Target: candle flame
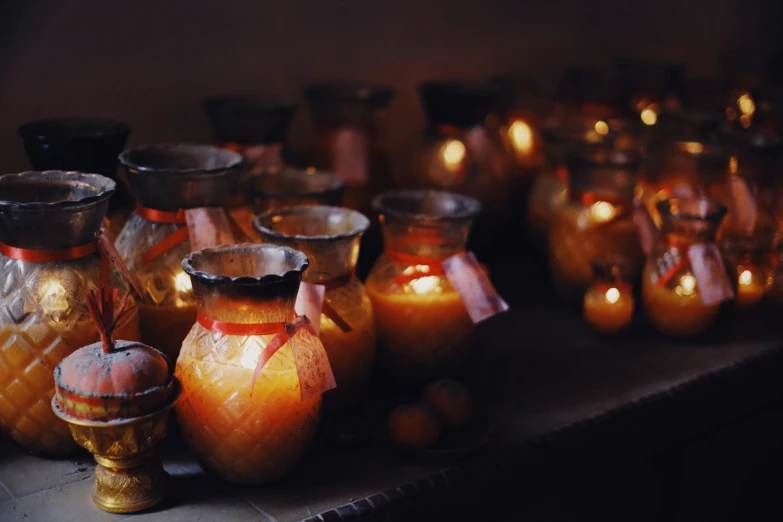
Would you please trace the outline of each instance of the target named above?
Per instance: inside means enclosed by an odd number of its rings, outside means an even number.
[[[182,293],[188,292],[192,290],[192,285],[191,280],[187,273],[183,272],[179,272],[175,277],[175,286],[178,291]]]
[[[675,290],[678,295],[683,296],[688,296],[693,294],[695,290],[696,284],[695,276],[688,274],[685,275],[680,278],[680,283]]]
[[[658,115],[654,109],[647,107],[641,111],[640,116],[642,122],[646,125],[651,126],[656,124]]]
[[[688,142],[685,144],[685,148],[688,153],[695,154],[699,154],[703,153],[704,149],[703,144],[696,142]]]
[[[41,304],[46,313],[55,315],[67,313],[70,307],[65,289],[59,281],[51,281],[44,286],[42,294]]]
[[[740,111],[745,115],[751,116],[755,111],[755,104],[752,98],[749,94],[745,93],[740,96],[737,101]]]
[[[442,150],[442,155],[445,162],[449,167],[456,167],[462,162],[466,154],[466,147],[461,141],[452,139],[447,141]]]
[[[517,120],[512,123],[509,129],[509,135],[513,145],[520,153],[527,154],[531,152],[533,147],[533,133],[531,128],[525,121]]]
[[[608,125],[605,121],[600,120],[596,122],[594,127],[596,132],[601,135],[605,135],[608,134],[609,130],[609,126]]]
[[[436,290],[439,286],[440,278],[436,276],[424,276],[411,281],[409,284],[414,293],[418,295],[428,294]]]
[[[605,296],[606,301],[610,304],[616,304],[620,297],[620,293],[618,289],[614,287],[607,289]]]
[[[599,201],[592,206],[591,211],[594,217],[599,220],[603,221],[607,221],[613,217],[615,213],[615,209],[613,205],[607,202],[603,201]]]
[[[744,286],[750,285],[752,281],[752,273],[748,270],[744,270],[739,276],[739,284],[740,284]]]

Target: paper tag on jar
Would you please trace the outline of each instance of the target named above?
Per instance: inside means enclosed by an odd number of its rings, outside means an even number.
[[[508,310],[509,306],[499,295],[489,279],[487,273],[471,252],[464,252],[445,259],[442,264],[446,277],[459,294],[473,322],[478,323],[498,313]]]
[[[729,214],[732,228],[748,235],[751,235],[755,229],[758,215],[756,201],[751,187],[747,181],[737,176],[732,176],[730,184],[731,195],[734,207]]]
[[[98,246],[101,252],[129,283],[137,293],[138,296],[143,296],[140,282],[136,276],[130,272],[122,258],[116,249],[110,237],[102,230],[98,237]]]
[[[320,335],[320,320],[324,301],[325,289],[324,285],[301,282],[295,304],[295,310],[298,316],[307,316],[310,320],[312,326],[316,333]]]
[[[192,252],[205,248],[226,244],[235,244],[235,239],[231,231],[230,223],[223,209],[203,207],[185,210],[187,224]]]
[[[640,240],[643,252],[646,254],[650,253],[658,239],[659,232],[651,216],[647,209],[639,198],[634,198],[633,203],[633,219],[639,231]]]
[[[256,174],[268,173],[278,171],[284,166],[284,162],[282,158],[282,144],[276,143],[263,145],[251,145],[243,147],[242,153],[250,165],[250,174]]]
[[[303,401],[329,390],[337,386],[326,351],[321,341],[311,326],[309,319],[305,316],[299,316],[292,322],[287,324],[286,331],[290,330],[289,339],[295,361],[300,387],[300,396]]]
[[[332,137],[332,166],[336,176],[349,185],[365,184],[368,180],[369,152],[369,141],[367,135],[362,131],[350,128],[342,128],[335,131]]]
[[[733,298],[734,294],[730,281],[728,277],[720,251],[715,243],[692,244],[688,250],[688,256],[695,279],[704,305],[711,306]]]

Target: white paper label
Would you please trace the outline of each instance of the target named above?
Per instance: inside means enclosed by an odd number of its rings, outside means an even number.
[[[336,176],[350,186],[364,184],[368,181],[369,155],[369,141],[367,135],[362,131],[350,128],[342,128],[335,131],[333,135],[332,154],[332,166]]]
[[[235,244],[235,239],[231,231],[230,224],[225,212],[222,208],[202,208],[187,209],[185,212],[192,252],[205,248],[226,244]]]
[[[294,323],[290,324],[287,328],[296,329],[289,338],[296,366],[300,387],[300,396],[303,401],[329,390],[337,386],[327,353],[321,341],[312,328],[304,327],[297,327],[297,323],[304,321],[309,321],[304,315],[295,319]]]
[[[446,277],[459,294],[473,322],[478,323],[498,313],[508,310],[509,306],[499,295],[481,266],[471,252],[464,252],[445,259],[442,264]]]
[[[730,184],[731,194],[733,202],[733,208],[729,216],[731,223],[733,229],[745,233],[743,234],[751,235],[755,229],[758,215],[756,200],[748,182],[740,177],[732,176]]]
[[[295,310],[298,315],[303,315],[308,317],[316,334],[320,334],[320,328],[321,316],[325,293],[325,285],[313,284],[302,282],[300,285],[295,304]]]
[[[704,305],[709,306],[717,304],[734,298],[734,293],[729,280],[721,254],[716,244],[712,243],[692,244],[687,251],[692,270]]]
[[[634,198],[633,205],[633,219],[639,231],[640,238],[642,249],[645,254],[649,254],[652,250],[658,238],[658,230],[654,222],[647,209],[639,198]]]

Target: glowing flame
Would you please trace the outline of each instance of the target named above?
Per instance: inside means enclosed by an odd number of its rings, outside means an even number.
[[[739,276],[739,284],[745,286],[750,285],[752,281],[752,273],[748,270],[744,270]]]
[[[531,128],[525,121],[517,120],[512,123],[509,129],[509,133],[513,146],[520,152],[526,154],[531,153],[533,146],[533,133]]]
[[[596,122],[594,127],[596,132],[601,135],[605,135],[608,134],[609,130],[609,126],[608,125],[605,121],[600,120]]]
[[[603,201],[599,201],[592,206],[591,211],[594,217],[599,220],[603,221],[607,221],[613,217],[615,213],[615,209],[613,205],[607,202]]]
[[[658,115],[654,109],[647,107],[641,111],[640,116],[642,122],[646,125],[651,126],[656,124]]]
[[[620,293],[618,289],[613,287],[606,290],[605,298],[606,302],[610,304],[614,304],[618,301],[620,297]]]
[[[752,115],[755,111],[755,104],[751,96],[747,93],[740,96],[737,101],[740,111],[744,115]]]
[[[41,300],[41,304],[47,314],[60,314],[67,313],[70,307],[65,289],[58,281],[51,281],[44,286]]]
[[[424,276],[411,281],[409,284],[414,293],[418,295],[428,294],[434,291],[439,287],[440,279],[438,276]]]
[[[178,292],[185,293],[191,291],[192,287],[191,280],[187,273],[183,272],[179,272],[175,277],[175,286]]]
[[[442,151],[442,155],[445,162],[449,167],[456,167],[462,162],[466,154],[466,147],[461,141],[452,139],[445,144]]]
[[[685,275],[680,278],[680,284],[676,289],[676,293],[681,296],[683,295],[688,296],[693,294],[695,290],[696,284],[695,276],[688,274]]]
[[[688,142],[685,144],[685,148],[688,153],[695,154],[699,154],[703,153],[704,149],[703,144],[696,142]]]
[[[738,165],[737,158],[733,156],[731,156],[729,162],[729,166],[730,174],[734,175],[737,174],[738,169]]]

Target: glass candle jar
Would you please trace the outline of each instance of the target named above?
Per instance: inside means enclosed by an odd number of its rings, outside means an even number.
[[[727,191],[729,175],[729,154],[721,147],[698,141],[662,141],[658,140],[650,144],[649,152],[639,184],[637,192],[658,227],[663,223],[657,209],[658,202],[670,198],[713,197],[725,205],[730,196]]]
[[[176,406],[177,416],[185,439],[204,467],[222,479],[237,484],[260,484],[278,479],[294,467],[309,447],[316,433],[322,402],[319,394],[302,401],[295,357],[290,340],[280,347],[256,375],[259,359],[276,335],[217,333],[203,325],[212,322],[244,325],[285,324],[294,314],[294,305],[303,271],[307,268],[307,258],[303,253],[279,246],[243,244],[201,250],[187,256],[182,265],[190,276],[198,301],[200,318],[184,341],[175,372],[182,385],[182,395]]]
[[[440,269],[443,260],[464,250],[471,223],[481,208],[477,200],[451,193],[434,191],[395,191],[376,197],[374,205],[380,216],[384,237],[384,252],[374,265],[367,279],[367,290],[373,305],[378,332],[380,354],[386,363],[401,373],[412,376],[423,376],[443,367],[458,363],[468,354],[472,346],[474,326],[460,295]]]
[[[266,213],[256,218],[255,225],[264,242],[286,246],[302,251],[308,256],[310,267],[303,277],[303,282],[325,286],[323,311],[321,315],[319,335],[328,354],[338,387],[324,395],[325,406],[339,408],[355,404],[367,390],[375,354],[376,335],[371,303],[364,286],[354,273],[359,254],[360,237],[369,226],[369,220],[360,213],[345,208],[322,206],[294,208]]]
[[[774,278],[772,264],[772,252],[767,242],[762,242],[751,237],[734,236],[724,238],[721,242],[721,249],[730,271],[736,279],[736,303],[738,308],[747,309],[756,307],[762,300],[772,286]]]
[[[752,133],[735,133],[731,138],[732,155],[729,161],[729,186],[723,188],[723,192],[729,194],[727,216],[719,232],[720,240],[750,236],[761,243],[768,245],[770,253],[773,240],[778,228],[777,217],[780,212],[778,208],[781,185],[780,143],[776,136]]]
[[[585,293],[583,304],[583,312],[586,320],[598,333],[611,334],[616,334],[627,328],[632,319],[634,310],[634,300],[632,284],[627,279],[627,265],[623,260],[601,259],[596,259],[591,262],[594,280]]]
[[[511,158],[506,152],[497,132],[488,125],[488,119],[493,113],[499,92],[498,88],[490,83],[474,83],[458,81],[440,81],[419,84],[419,92],[427,120],[425,132],[413,148],[410,176],[401,184],[408,188],[445,190],[477,198],[485,210],[476,220],[475,229],[488,232],[508,222],[513,184],[511,177]],[[493,251],[499,244],[490,240],[491,233],[475,234],[472,239],[474,247],[482,251]]]
[[[554,285],[563,299],[574,304],[581,303],[586,289],[592,280],[591,259],[606,257],[617,257],[627,259],[629,274],[632,280],[639,275],[644,259],[638,231],[632,216],[633,195],[638,164],[638,153],[598,149],[591,152],[568,157],[569,185],[569,202],[558,209],[549,234],[549,263]]]
[[[117,181],[116,189],[110,200],[107,216],[109,223],[108,230],[112,237],[116,237],[133,209],[133,198],[124,181],[117,174],[117,157],[124,147],[131,130],[127,124],[109,119],[93,118],[58,118],[29,122],[19,128],[30,162],[35,170],[51,170],[74,171],[100,174]]]
[[[252,223],[254,215],[246,187],[247,182],[252,176],[279,172],[286,167],[283,151],[290,124],[297,108],[298,102],[265,95],[244,94],[219,96],[206,99],[203,105],[216,141],[219,146],[241,153],[246,160],[238,176],[239,180],[228,204],[230,214],[249,239],[258,239]]]
[[[390,188],[393,184],[386,123],[388,108],[395,94],[393,88],[359,83],[324,83],[307,86],[305,94],[317,135],[317,141],[314,148],[313,164],[318,168],[333,172],[346,186],[345,206],[369,215],[372,196]]]
[[[58,171],[47,171],[5,175],[0,178],[0,272],[4,281],[0,298],[0,428],[27,451],[52,456],[64,456],[76,448],[67,425],[56,417],[51,408],[54,386],[53,372],[61,360],[76,350],[97,341],[99,337],[86,305],[85,295],[99,286],[102,260],[96,246],[96,239],[116,183],[100,175]],[[134,315],[132,321],[117,332],[117,339],[139,340],[138,316]],[[123,294],[129,290],[128,282],[112,269],[111,284]]]
[[[180,260],[192,250],[182,210],[203,207],[221,207],[228,201],[236,179],[237,170],[242,162],[242,156],[238,153],[206,145],[177,144],[152,146],[130,149],[121,154],[120,159],[135,192],[138,204],[116,241],[116,247],[129,269],[139,279],[144,296],[139,306],[143,342],[160,350],[171,360],[175,360],[183,340],[196,320],[196,300],[188,277],[182,269]]]
[[[659,202],[658,209],[662,222],[660,242],[655,246],[645,265],[642,282],[642,293],[646,315],[658,330],[668,335],[684,338],[694,338],[707,333],[716,323],[721,312],[725,310],[730,301],[709,299],[704,294],[720,288],[722,279],[731,282],[720,254],[714,244],[718,228],[727,209],[717,201],[705,198],[694,198],[685,200],[670,199]],[[709,246],[710,251],[701,257],[700,263],[706,275],[707,289],[700,287],[690,250],[694,245]]]
[[[527,216],[531,237],[540,248],[545,248],[551,225],[557,210],[567,202],[568,186],[568,172],[565,159],[567,154],[575,154],[584,153],[597,148],[637,151],[642,147],[640,141],[626,122],[617,118],[596,118],[580,112],[563,114],[549,119],[542,131],[545,147],[545,165],[533,183],[530,192]]]
[[[250,193],[255,214],[281,210],[301,206],[329,205],[333,206],[340,205],[344,198],[345,190],[345,184],[331,173],[325,172],[293,169],[288,168],[277,174],[264,174],[255,176],[249,180],[248,192]]]

